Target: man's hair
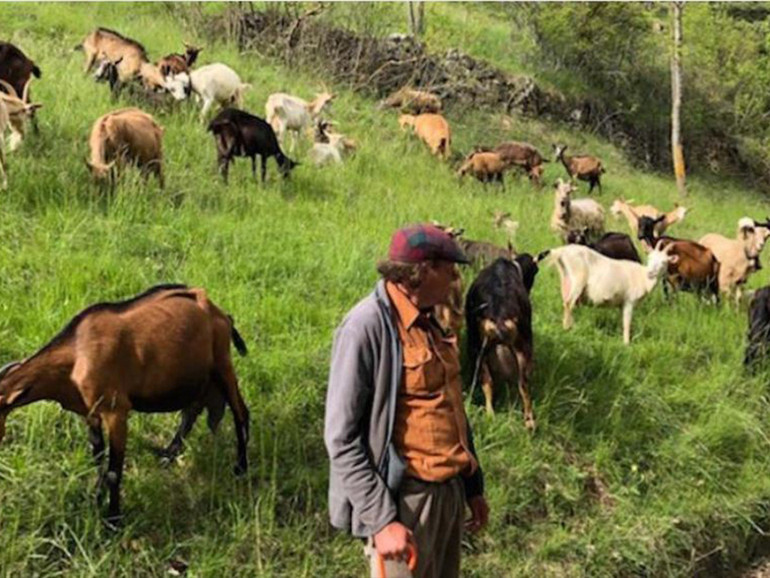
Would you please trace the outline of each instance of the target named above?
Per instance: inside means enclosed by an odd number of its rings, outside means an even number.
[[[425,262],[408,263],[389,260],[390,259],[383,259],[377,263],[377,269],[383,279],[390,282],[405,285],[408,289],[413,290],[420,286],[421,279],[421,275]]]

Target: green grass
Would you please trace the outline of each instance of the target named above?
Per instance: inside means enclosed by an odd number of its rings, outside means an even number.
[[[267,94],[280,90],[311,96],[323,79],[277,66],[179,28],[164,6],[145,4],[0,4],[3,30],[41,65],[43,77],[31,90],[41,103],[41,133],[9,156],[9,188],[0,199],[0,361],[25,357],[46,342],[77,312],[93,302],[125,298],[156,283],[175,281],[205,287],[214,301],[234,316],[251,354],[234,362],[252,415],[251,472],[242,480],[230,475],[236,451],[230,417],[215,437],[199,424],[179,465],[163,469],[149,449],[171,438],[177,415],[132,415],[124,483],[125,527],[116,533],[104,529],[94,502],[95,475],[80,418],[45,403],[13,413],[0,452],[0,576],[163,576],[173,558],[188,560],[191,576],[355,577],[366,572],[360,543],[329,529],[326,513],[327,462],[321,436],[329,354],[333,329],[348,309],[374,286],[376,260],[385,254],[391,231],[406,223],[434,219],[464,226],[470,238],[506,241],[490,224],[493,209],[510,210],[521,225],[514,243],[520,251],[537,252],[558,243],[547,227],[552,205],[551,190],[533,191],[523,179],[509,178],[506,192],[469,181],[460,186],[450,170],[397,130],[396,114],[376,111],[373,102],[342,91],[332,110],[341,130],[360,142],[358,154],[344,166],[316,169],[307,161],[284,183],[270,160],[267,186],[253,183],[247,161],[235,163],[228,188],[217,177],[214,145],[190,103],[156,117],[165,128],[166,191],[130,172],[110,200],[92,186],[84,164],[88,131],[96,117],[128,102],[111,103],[106,88],[82,76],[82,54],[71,50],[96,24],[115,28],[143,42],[153,58],[180,48],[182,39],[207,44],[201,62],[226,61],[252,85],[245,107],[261,115]],[[540,273],[533,292],[536,360],[533,389],[539,431],[532,437],[525,433],[517,400],[511,408],[500,394],[497,415],[488,418],[478,403],[467,403],[487,481],[492,514],[489,530],[468,540],[464,566],[468,576],[689,576],[699,558],[715,550],[731,565],[745,558],[770,504],[767,374],[750,379],[741,372],[746,312],[702,305],[693,295],[680,295],[669,305],[657,289],[635,312],[632,347],[622,346],[619,310],[578,308],[573,332],[562,332],[557,273],[547,270]],[[601,201],[606,207],[619,195],[669,208],[677,198],[671,178],[637,172],[618,151],[605,142],[550,125],[487,113],[449,110],[457,151],[506,138],[529,140],[546,152],[557,139],[600,156],[609,168]],[[675,231],[693,239],[711,231],[732,235],[740,215],[764,216],[768,205],[760,195],[732,183],[692,177],[687,204],[695,210]],[[442,13],[480,28],[489,16],[472,8],[430,4],[429,16]],[[752,288],[768,283],[767,268],[749,281]],[[560,166],[548,166],[548,183],[564,174]],[[597,484],[610,495],[599,500]],[[305,162],[305,148],[293,155]]]

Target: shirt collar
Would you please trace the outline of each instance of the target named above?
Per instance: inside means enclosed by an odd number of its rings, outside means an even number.
[[[387,293],[399,318],[407,331],[411,328],[420,316],[421,312],[411,301],[407,295],[394,283],[388,281],[385,285]]]

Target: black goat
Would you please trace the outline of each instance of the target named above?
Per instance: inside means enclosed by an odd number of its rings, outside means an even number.
[[[748,319],[749,324],[748,335],[748,343],[745,354],[744,365],[748,368],[753,369],[760,358],[765,357],[770,343],[770,286],[757,290],[749,306]]]
[[[566,238],[567,244],[577,244],[584,245],[610,258],[614,259],[635,261],[641,264],[641,260],[631,238],[626,234],[615,232],[609,232],[605,234],[598,240],[592,243],[588,243],[588,227],[581,230],[573,230],[569,231]]]
[[[216,140],[219,167],[225,183],[227,183],[229,167],[235,156],[250,157],[252,164],[252,174],[256,179],[256,156],[260,155],[261,165],[261,179],[264,183],[266,176],[266,163],[268,157],[274,156],[284,178],[288,177],[292,169],[299,164],[287,157],[282,152],[273,128],[263,119],[244,111],[233,108],[225,108],[208,124],[208,131],[212,132]]]
[[[30,59],[15,45],[7,42],[0,41],[0,79],[11,85],[18,96],[30,103],[29,87],[27,86],[33,76],[40,79],[42,73],[39,67]],[[37,119],[33,110],[31,118],[34,131],[37,133],[38,129]]]
[[[473,380],[474,384],[480,375],[488,412],[493,413],[493,384],[500,381],[509,383],[517,373],[519,391],[522,397],[525,425],[530,431],[535,429],[535,421],[528,386],[533,364],[533,343],[530,292],[539,268],[531,255],[524,253],[512,260],[500,258],[481,271],[469,289],[466,299],[467,346],[468,358],[475,368]]]

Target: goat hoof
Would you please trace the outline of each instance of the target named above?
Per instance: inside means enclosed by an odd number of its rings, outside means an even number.
[[[535,432],[536,428],[536,423],[534,418],[530,416],[530,418],[525,419],[525,427],[528,431],[528,432],[532,434]]]
[[[239,464],[241,463],[234,465],[233,471],[236,476],[240,476],[244,475],[247,471],[247,469],[248,469],[246,464]]]
[[[104,523],[108,530],[113,531],[117,531],[121,529],[123,525],[123,516],[119,513],[115,514],[110,514],[105,518]]]

